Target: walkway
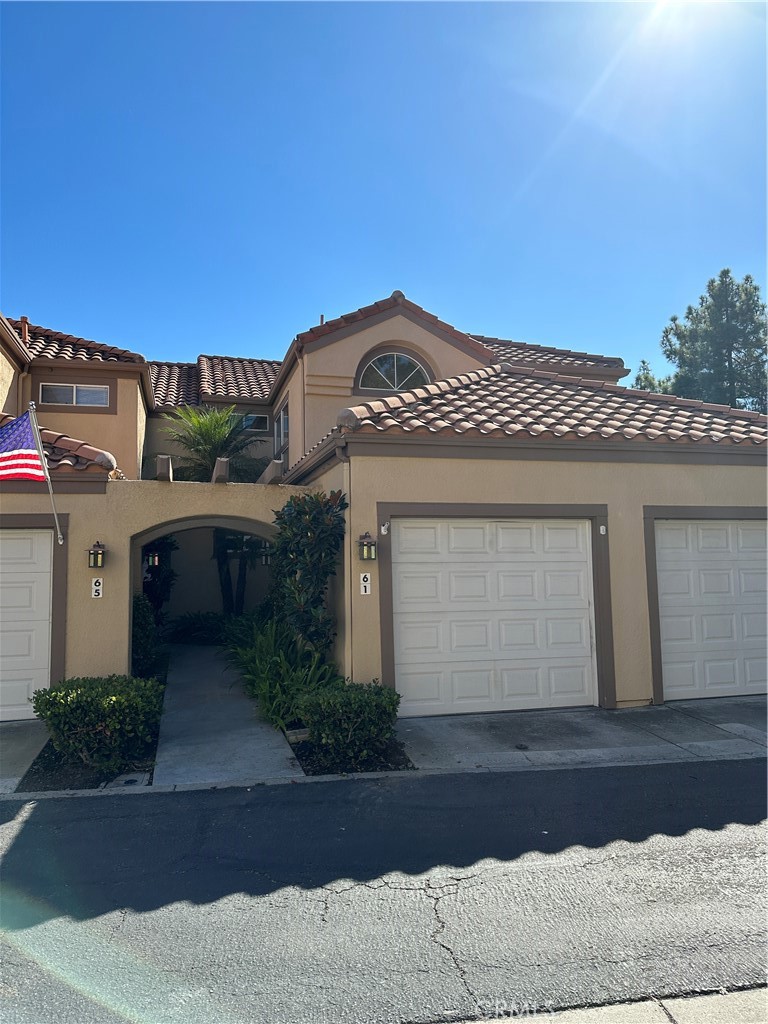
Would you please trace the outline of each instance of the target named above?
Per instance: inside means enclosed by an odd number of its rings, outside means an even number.
[[[244,784],[275,778],[305,777],[282,733],[258,718],[256,702],[246,696],[237,675],[217,648],[173,644],[152,785],[186,787]]]

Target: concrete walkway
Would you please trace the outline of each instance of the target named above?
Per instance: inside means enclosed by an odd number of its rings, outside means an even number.
[[[766,753],[766,700],[764,696],[690,700],[623,710],[587,708],[400,719],[396,730],[416,768],[438,771],[496,770],[500,771],[673,762],[764,757]]]
[[[305,777],[282,733],[258,718],[256,704],[244,692],[236,673],[228,664],[219,650],[211,647],[174,645],[172,649],[153,780],[153,786],[193,787],[242,782],[248,784],[265,779]]]
[[[9,794],[15,791],[21,779],[50,737],[46,725],[39,718],[23,721],[4,722],[0,724],[0,794]]]

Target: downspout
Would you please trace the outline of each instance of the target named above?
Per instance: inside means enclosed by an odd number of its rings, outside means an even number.
[[[28,368],[29,364],[27,364],[27,368],[23,369],[17,381],[17,392],[16,415],[21,415],[23,411],[24,389],[24,382],[31,372]],[[29,335],[28,324],[28,318],[24,316],[20,317],[21,329],[21,339],[25,349],[28,348]]]

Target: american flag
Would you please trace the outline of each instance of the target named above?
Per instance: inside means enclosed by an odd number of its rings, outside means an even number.
[[[0,481],[18,479],[25,480],[46,481],[46,476],[43,464],[35,442],[35,437],[29,411],[0,428]]]

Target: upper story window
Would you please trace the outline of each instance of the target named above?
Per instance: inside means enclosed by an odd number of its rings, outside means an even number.
[[[243,416],[243,427],[247,430],[257,433],[269,433],[269,417],[265,414],[247,414]]]
[[[425,368],[411,356],[396,352],[385,352],[377,355],[364,367],[359,379],[359,388],[381,391],[402,391],[428,384],[431,378]]]
[[[86,385],[74,384],[44,383],[40,386],[40,404],[84,406],[105,408],[109,406],[109,385]]]
[[[276,410],[274,421],[274,458],[279,460],[286,451],[288,447],[289,435],[289,419],[288,404],[287,400],[277,412]]]

